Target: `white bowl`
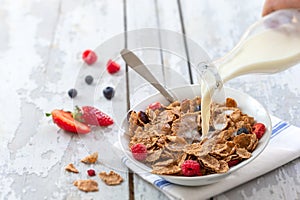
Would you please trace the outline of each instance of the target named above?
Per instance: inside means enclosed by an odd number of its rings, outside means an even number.
[[[181,185],[190,186],[194,186],[205,185],[217,182],[221,180],[229,175],[233,172],[241,168],[249,163],[255,159],[265,148],[269,141],[271,134],[271,128],[272,130],[271,121],[269,115],[265,108],[256,100],[250,96],[246,94],[230,88],[224,88],[225,96],[233,98],[237,101],[239,108],[245,113],[249,115],[254,117],[256,121],[265,124],[266,128],[266,131],[262,138],[260,139],[257,147],[252,153],[252,155],[249,159],[245,160],[237,165],[230,168],[228,172],[219,174],[214,174],[201,176],[189,177],[182,176],[164,175],[159,175],[163,178],[172,183]],[[139,173],[144,172],[151,172],[151,168],[133,158],[128,145],[130,140],[129,135],[126,134],[127,124],[128,126],[127,119],[125,118],[122,125],[122,129],[120,129],[119,139],[123,150],[125,154],[129,159],[132,162],[140,169]],[[190,85],[192,86],[187,86],[171,89],[172,92],[180,101],[184,99],[191,99],[196,96],[200,96],[200,85]],[[154,102],[159,102],[165,105],[168,105],[168,103],[162,95],[158,93],[147,98],[142,101],[133,107],[132,110],[138,111],[142,110],[143,112],[147,107],[148,105]]]

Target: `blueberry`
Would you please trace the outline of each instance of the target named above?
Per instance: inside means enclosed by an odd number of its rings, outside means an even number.
[[[195,110],[195,112],[200,111],[201,111],[201,105],[196,105]]]
[[[115,89],[111,87],[107,87],[103,90],[103,94],[106,98],[107,99],[109,100],[113,98],[111,97],[113,97],[115,92],[114,90]]]
[[[241,129],[240,127],[237,131],[237,135],[239,135],[243,133],[248,134],[249,134],[249,130],[247,128],[243,127]]]
[[[89,85],[91,85],[93,82],[93,77],[91,75],[87,75],[85,78],[85,82]]]
[[[68,94],[71,98],[75,98],[77,95],[77,90],[73,88],[72,90],[71,88],[68,92]]]

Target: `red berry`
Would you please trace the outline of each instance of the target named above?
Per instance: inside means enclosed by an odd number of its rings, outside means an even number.
[[[120,66],[119,64],[115,62],[110,59],[107,63],[107,64],[106,68],[107,66],[107,71],[111,74],[113,74],[119,71],[120,70]]]
[[[91,130],[87,125],[75,120],[70,112],[68,112],[61,110],[56,110],[58,109],[51,111],[52,118],[54,123],[58,125],[57,126],[66,131],[76,133],[86,134],[90,132]]]
[[[86,124],[100,126],[108,126],[114,123],[113,119],[109,116],[103,112],[96,108],[91,106],[84,106],[80,109],[79,107],[76,107],[74,114],[75,118],[80,121],[81,121]]]
[[[163,106],[158,102],[157,102],[150,104],[148,107],[149,109],[154,110],[159,109]]]
[[[133,156],[136,160],[143,161],[147,158],[147,149],[145,145],[143,144],[137,143],[139,144],[136,144],[131,147],[131,151]]]
[[[264,134],[266,130],[266,128],[264,124],[260,123],[255,123],[257,124],[254,124],[252,128],[253,128],[253,131],[252,131],[255,135],[256,133],[257,138],[260,139],[261,139]]]
[[[95,176],[96,175],[95,170],[91,169],[87,170],[88,175],[91,176]]]
[[[200,166],[200,165],[197,161],[191,160],[187,160],[181,165],[181,169],[184,176],[197,176],[201,175]]]
[[[91,50],[88,50],[84,51],[82,55],[82,59],[89,65],[91,65],[97,61],[97,56],[95,52]]]
[[[241,160],[236,159],[235,160],[231,160],[228,162],[228,166],[231,167],[236,165],[241,162],[239,161]]]

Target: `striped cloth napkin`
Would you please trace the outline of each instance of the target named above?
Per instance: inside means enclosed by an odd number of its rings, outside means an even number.
[[[154,174],[142,172],[137,166],[124,156],[122,161],[125,165],[144,179],[152,184],[171,199],[187,199],[191,200],[196,199],[206,199],[222,193],[246,182],[264,174],[277,168],[299,157],[300,153],[300,129],[272,116],[271,118],[273,126],[273,129],[270,142],[262,153],[253,161],[242,168],[234,172],[219,182],[210,185],[190,187],[182,186],[173,184]]]

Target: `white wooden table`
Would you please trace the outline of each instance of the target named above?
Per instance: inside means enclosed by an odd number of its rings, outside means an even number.
[[[24,0],[18,1],[2,0],[0,10],[0,100],[1,104],[0,127],[0,199],[168,199],[162,193],[136,175],[130,173],[122,164],[116,152],[110,150],[111,145],[117,141],[118,125],[107,128],[94,129],[90,135],[83,137],[62,132],[43,114],[57,108],[72,109],[74,102],[66,95],[69,89],[76,86],[79,92],[77,102],[89,103],[84,94],[87,86],[82,80],[82,68],[81,53],[86,49],[95,49],[113,37],[124,36],[124,43],[118,43],[121,48],[139,46],[139,41],[127,36],[126,31],[144,28],[153,28],[166,29],[185,34],[205,49],[212,60],[220,57],[230,50],[237,42],[247,27],[259,19],[263,2],[259,0],[246,1],[232,0],[192,0],[186,1],[176,0],[88,0],[58,0],[44,1]],[[229,86],[248,93],[259,100],[267,108],[270,113],[287,121],[296,126],[300,126],[300,96],[299,83],[300,65],[275,75],[263,76],[251,75],[238,78],[228,83]],[[213,198],[218,199],[300,199],[300,160],[299,158],[267,174]],[[117,75],[113,76],[103,73],[95,87],[93,103],[105,112],[115,117],[123,117],[134,100],[128,101],[126,90],[139,82],[129,76],[127,82],[130,86],[125,88],[124,75],[127,67],[120,61],[123,70]],[[125,180],[121,185],[113,187],[106,186],[98,179],[100,192],[92,193],[84,193],[77,190],[71,183],[78,178],[86,178],[86,174],[74,175],[65,172],[64,166],[73,161],[83,173],[88,168],[78,161],[92,151],[98,151],[101,162],[91,166],[98,171],[116,169]],[[157,62],[171,65],[176,63],[178,71],[184,69],[187,76],[188,63],[175,61],[163,53],[150,52],[141,55],[146,63]],[[115,102],[124,107],[119,112],[115,111],[111,102],[102,97],[101,89],[107,85],[117,86]],[[107,61],[100,55],[98,65],[103,67]],[[152,39],[160,44],[166,43],[170,45],[171,41],[162,41],[157,37]],[[97,70],[92,66],[90,70]]]

